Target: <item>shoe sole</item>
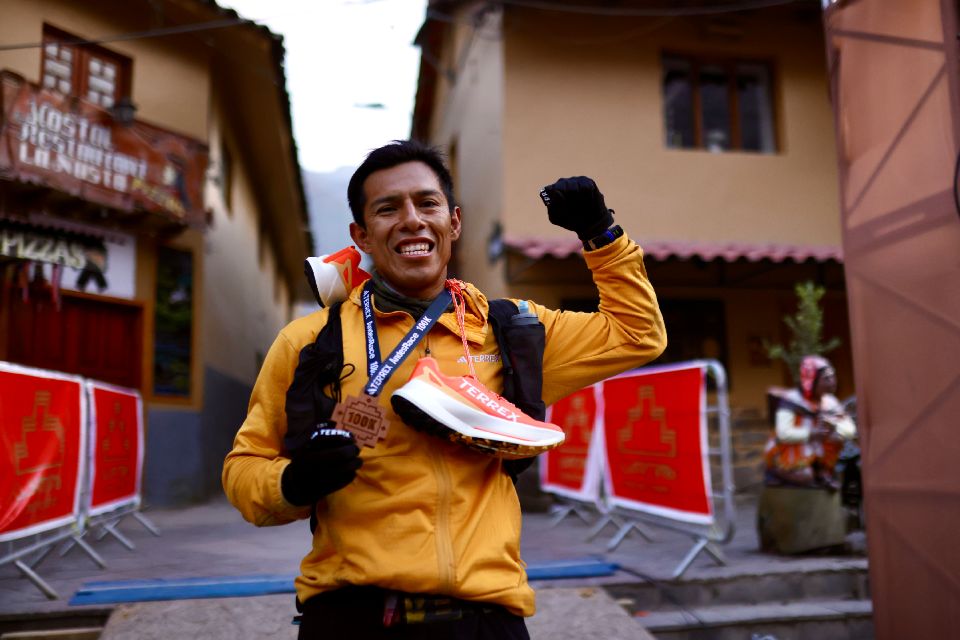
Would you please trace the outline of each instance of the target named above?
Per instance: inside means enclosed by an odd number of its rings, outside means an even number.
[[[395,411],[407,424],[416,429],[454,442],[458,442],[481,452],[507,458],[523,458],[537,455],[561,445],[566,434],[550,430],[546,434],[549,438],[546,442],[534,444],[530,441],[495,432],[491,429],[486,429],[470,425],[443,405],[451,405],[461,412],[469,412],[474,420],[492,422],[500,420],[454,400],[428,383],[413,379],[391,396],[391,403]],[[521,427],[529,430],[546,431],[533,426],[520,423]]]

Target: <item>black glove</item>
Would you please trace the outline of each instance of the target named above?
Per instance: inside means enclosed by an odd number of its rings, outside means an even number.
[[[291,504],[298,506],[314,504],[325,496],[346,486],[353,480],[363,461],[359,457],[360,450],[354,442],[353,435],[344,430],[332,428],[318,428],[313,433],[308,444],[294,453],[290,464],[284,469],[281,479],[281,488],[284,498]]]
[[[540,195],[548,210],[548,216],[551,223],[576,233],[583,243],[605,232],[613,223],[613,211],[607,208],[602,194],[593,180],[583,176],[563,178],[541,190]]]

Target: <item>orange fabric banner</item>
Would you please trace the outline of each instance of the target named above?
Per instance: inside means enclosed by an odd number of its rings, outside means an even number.
[[[143,428],[141,399],[136,391],[89,381],[91,421],[91,482],[89,515],[96,515],[129,504],[139,504],[143,448]]]
[[[599,497],[598,469],[595,460],[596,447],[591,447],[594,437],[594,430],[597,414],[596,387],[592,386],[576,392],[552,405],[546,421],[556,424],[562,428],[566,436],[563,444],[541,455],[540,465],[541,487],[546,491],[586,501],[596,501]]]
[[[703,366],[661,368],[638,372],[607,380],[602,384],[605,457],[605,481],[611,504],[688,522],[709,524],[713,521],[706,429]]]
[[[84,456],[86,429],[81,378],[0,363],[0,454],[3,462],[0,466],[0,541],[13,540],[69,524],[79,518],[81,482],[80,477]]]

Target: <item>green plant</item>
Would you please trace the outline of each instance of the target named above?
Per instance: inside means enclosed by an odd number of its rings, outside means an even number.
[[[798,304],[796,313],[792,316],[784,316],[783,320],[793,335],[787,346],[765,344],[768,357],[773,360],[779,359],[785,362],[795,383],[799,380],[799,363],[805,355],[823,355],[838,347],[842,341],[835,337],[823,342],[823,311],[819,303],[825,292],[824,287],[815,285],[812,281],[797,283],[794,288]]]

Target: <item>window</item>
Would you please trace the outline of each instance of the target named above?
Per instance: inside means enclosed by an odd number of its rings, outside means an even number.
[[[105,109],[110,109],[124,96],[129,95],[130,75],[130,59],[99,46],[90,44],[76,44],[82,39],[44,24],[41,70],[41,86],[46,89],[77,96]]]
[[[704,149],[712,152],[739,151],[774,153],[776,149],[773,120],[771,71],[768,65],[756,62],[707,60],[665,54],[662,59],[665,139],[667,148]]]
[[[680,362],[704,358],[719,360],[729,371],[726,332],[724,303],[720,300],[686,299],[668,299],[660,298],[659,304],[668,334],[667,350],[656,360],[657,364]]]
[[[190,397],[191,383],[192,330],[193,320],[193,258],[190,252],[164,247],[157,247],[157,274],[154,331],[154,370],[153,391],[155,395],[182,397]]]

